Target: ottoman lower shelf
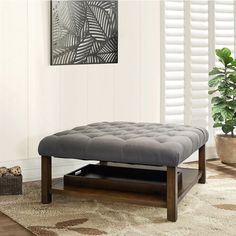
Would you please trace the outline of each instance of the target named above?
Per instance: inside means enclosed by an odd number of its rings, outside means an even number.
[[[153,167],[153,169],[143,166],[141,166],[134,168],[130,165],[124,165],[115,164],[111,165],[87,165],[64,176],[64,186],[74,186],[108,190],[122,191],[153,194],[159,194],[166,191],[167,172],[165,167]],[[178,171],[178,187],[180,190],[182,183],[182,172]]]
[[[147,194],[141,193],[124,192],[98,189],[89,188],[74,186],[64,186],[63,179],[59,179],[54,182],[52,190],[53,195],[54,194],[63,194],[81,199],[97,200],[107,202],[115,202],[128,203],[142,205],[153,206],[162,207],[166,207],[166,200],[164,195]]]
[[[132,177],[132,170],[123,169],[122,174],[126,173],[126,176],[116,176],[114,166],[98,166],[100,165],[93,166],[87,165],[84,171],[79,170],[79,174],[83,173],[84,177],[73,176],[76,171],[74,171],[64,177],[64,179],[54,180],[54,185],[52,189],[52,193],[63,193],[81,198],[90,199],[94,199],[117,202],[122,202],[153,206],[166,207],[166,182],[165,171],[161,168],[153,170],[148,170],[139,169],[141,170],[133,169],[133,175],[144,172],[149,173],[143,180],[137,176],[137,178],[132,180],[126,177]],[[194,169],[182,168],[178,168],[178,202],[180,202],[185,195],[191,188],[195,184],[196,184],[201,176],[201,171]],[[99,175],[99,170],[105,170],[103,176]],[[151,175],[156,172],[156,177]],[[110,173],[110,177],[106,175]],[[92,170],[96,173],[91,173]],[[159,178],[160,181],[155,181]]]

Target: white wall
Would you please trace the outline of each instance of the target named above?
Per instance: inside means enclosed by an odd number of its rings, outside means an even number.
[[[38,157],[37,148],[40,138],[60,130],[67,129],[80,125],[100,121],[124,120],[133,121],[149,121],[158,122],[160,115],[160,102],[159,49],[160,45],[159,34],[159,1],[147,1],[119,0],[119,63],[112,65],[49,66],[49,2],[42,0],[0,0],[0,139],[0,163],[12,160],[32,159]]]

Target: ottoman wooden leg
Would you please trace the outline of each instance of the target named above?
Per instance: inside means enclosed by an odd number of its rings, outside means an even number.
[[[202,173],[202,175],[198,182],[202,184],[205,184],[206,182],[206,165],[205,150],[205,145],[203,145],[199,150],[199,169]]]
[[[177,168],[175,167],[167,167],[167,220],[169,221],[176,222],[177,220],[177,209],[178,189],[177,172]]]
[[[51,191],[52,185],[51,165],[51,157],[47,156],[42,156],[41,159],[41,200],[43,204],[46,204],[51,203],[52,199]]]

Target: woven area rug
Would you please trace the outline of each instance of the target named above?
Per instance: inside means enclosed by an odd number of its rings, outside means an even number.
[[[128,204],[101,202],[93,200],[85,200],[59,195],[54,195],[54,200],[52,204],[43,206],[40,202],[40,181],[32,182],[24,184],[24,194],[21,196],[4,196],[0,197],[0,210],[20,224],[32,231],[35,235],[46,236],[68,236],[89,235],[134,236],[152,236],[173,235],[178,236],[190,235],[192,236],[199,235],[203,236],[208,235],[220,236],[224,235],[236,235],[236,166],[227,166],[222,164],[218,161],[212,161],[208,163],[208,173],[207,184],[203,185],[199,184],[195,185],[180,204],[178,221],[175,223],[166,222],[166,209]]]

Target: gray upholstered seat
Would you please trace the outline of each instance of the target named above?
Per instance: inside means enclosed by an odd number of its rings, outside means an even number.
[[[54,134],[45,138],[40,142],[39,149],[39,154],[42,156],[51,156],[65,158],[106,161],[137,164],[158,165],[162,165],[174,167],[182,162],[207,142],[208,138],[208,132],[203,128],[180,125],[149,123],[115,122],[101,122],[99,123],[95,123]]]

